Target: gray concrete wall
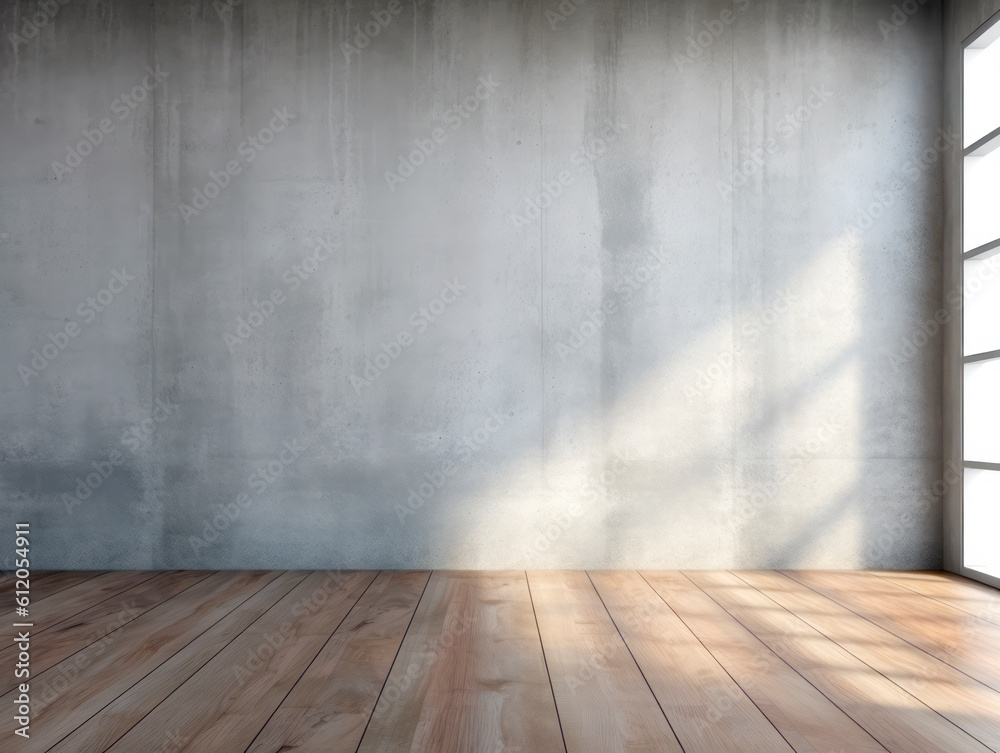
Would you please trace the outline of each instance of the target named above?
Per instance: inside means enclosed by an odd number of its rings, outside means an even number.
[[[421,2],[389,5],[249,0],[239,3],[4,2],[0,8],[0,349],[0,524],[31,520],[36,568],[546,567],[936,567],[941,565],[941,338],[920,333],[942,300],[941,108],[941,11],[932,0],[905,12],[889,2],[797,1],[558,3]]]

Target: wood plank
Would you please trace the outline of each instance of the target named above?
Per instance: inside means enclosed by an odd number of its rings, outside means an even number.
[[[996,590],[945,573],[593,573],[593,581],[583,572],[465,573],[380,573],[335,629],[327,624],[285,639],[276,654],[244,671],[248,636],[277,637],[296,593],[304,595],[306,573],[256,574],[260,581],[248,588],[241,573],[158,573],[112,594],[128,573],[32,573],[33,608],[46,582],[52,601],[41,611],[60,618],[33,630],[32,739],[16,750],[55,753],[129,753],[135,750],[237,753],[416,751],[570,751],[684,751],[688,753],[767,750],[803,753],[973,753],[1000,751],[1000,692],[971,676],[1000,662]],[[761,743],[733,714],[740,702],[771,727],[774,740]],[[128,605],[127,624],[109,633],[108,624]],[[13,721],[0,718],[0,737],[12,734]],[[10,646],[0,646],[0,665],[9,664]],[[58,602],[63,597],[73,615],[59,615]]]
[[[528,574],[528,582],[568,753],[682,752],[681,746],[586,572],[580,571],[533,571]]]
[[[111,571],[60,590],[46,598],[37,600],[32,596],[28,619],[16,618],[13,611],[0,615],[0,623],[19,621],[34,622],[34,629],[40,631],[73,616],[136,585],[149,580],[157,574],[152,571]]]
[[[91,645],[31,679],[33,707],[31,741],[38,750],[46,750],[75,729],[81,724],[276,577],[278,572],[218,572]],[[15,722],[10,714],[0,717],[0,739],[11,739]],[[14,691],[0,696],[0,704],[13,705]]]
[[[138,681],[50,749],[49,753],[103,753],[165,699],[306,577],[304,570],[280,574],[168,659]]]
[[[380,573],[256,737],[247,753],[275,753],[292,750],[298,753],[355,753],[361,738],[429,577],[429,571],[386,572]]]
[[[771,723],[687,627],[637,572],[591,572],[594,584],[677,736],[686,753],[775,753],[793,750]]]
[[[6,597],[15,590],[15,576],[14,571],[0,570],[0,607],[7,609],[3,600]],[[32,573],[33,578],[37,581],[56,571],[37,571]]]
[[[29,579],[30,603],[29,610],[38,603],[66,589],[104,574],[108,571],[56,571],[47,573],[44,577],[35,577],[34,572]],[[14,597],[17,579],[12,577],[8,583],[10,591],[0,598],[0,613],[5,621],[12,615],[15,606]]]
[[[996,624],[1000,624],[1000,590],[964,577],[943,571],[906,572],[871,571],[871,574],[885,579],[896,584]]]
[[[56,571],[37,584],[32,581],[32,603],[50,597],[68,588],[87,581],[105,574],[110,571]]]
[[[565,751],[524,573],[519,571],[433,572],[360,745],[357,753],[444,753],[454,751],[465,753],[551,753]]]
[[[128,753],[157,747],[168,742],[167,734],[174,730],[184,740],[171,748],[174,753],[244,753],[262,727],[378,574],[374,571],[354,571],[345,573],[321,572],[312,573],[200,669],[111,747],[107,753]]]
[[[795,671],[684,575],[679,572],[649,572],[640,573],[710,652],[798,753],[883,753],[885,749],[852,719]]]
[[[782,574],[773,572],[741,573],[745,581],[796,615],[848,651],[993,750],[1000,750],[1000,694],[823,596]]]
[[[15,570],[9,570],[0,572],[0,597],[5,597],[16,589],[15,583],[16,581]],[[61,573],[66,571],[53,571],[31,570],[29,580],[32,589],[54,575]],[[6,603],[0,599],[0,607]],[[2,607],[6,609],[10,607]]]
[[[16,582],[17,580],[15,573],[7,571],[0,574],[0,612],[6,613],[15,608],[15,591],[18,590]],[[46,577],[44,574],[35,575],[33,572],[29,580],[29,584],[33,589],[35,584]]]
[[[722,572],[688,572],[688,577],[770,648],[853,719],[892,753],[986,753],[989,749],[892,682],[876,672],[847,651],[732,573]]]
[[[787,571],[789,576],[938,658],[995,690],[1000,692],[1000,627],[942,603],[923,597],[878,577],[859,572],[850,573],[822,571]]]
[[[210,571],[167,571],[159,574],[111,598],[105,600],[61,622],[38,629],[37,623],[32,633],[31,669],[34,674],[38,674],[106,636],[123,625],[210,575]],[[11,645],[0,649],[0,667],[13,665],[17,650],[15,646]],[[10,677],[1,680],[0,693],[7,692],[16,686],[16,678]]]

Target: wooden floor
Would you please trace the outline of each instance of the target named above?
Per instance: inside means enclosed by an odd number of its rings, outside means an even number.
[[[31,739],[14,736],[16,650],[9,639],[0,648],[0,750],[64,753],[253,753],[304,752],[555,753],[634,751],[701,753],[981,753],[1000,750],[1000,591],[944,573],[532,571],[476,572],[55,572],[34,575],[31,585]],[[12,579],[0,583],[0,607],[6,632],[15,621]]]

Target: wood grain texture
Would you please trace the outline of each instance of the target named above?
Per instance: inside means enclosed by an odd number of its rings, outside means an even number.
[[[36,676],[32,680],[33,717],[30,750],[45,751],[80,725],[214,624],[278,575],[274,572],[218,572],[141,616],[104,638]],[[12,739],[14,724],[13,716],[3,715],[0,719],[0,739]],[[14,696],[14,691],[0,696],[0,702],[10,709]]]
[[[156,573],[147,571],[111,571],[62,589],[52,596],[41,599],[32,598],[28,621],[34,623],[35,631],[40,631],[73,616],[90,607],[154,577]],[[0,615],[0,622],[24,621],[20,618],[16,618],[14,611]]]
[[[893,572],[873,571],[871,574],[906,588],[922,595],[996,624],[1000,624],[1000,591],[987,585],[948,572]]]
[[[731,572],[689,572],[688,576],[710,596],[883,745],[891,753],[986,753],[989,749],[870,667]]]
[[[16,571],[3,571],[0,575],[0,599],[16,589]],[[51,571],[31,570],[29,579],[32,592],[37,588],[41,587],[42,583],[49,578],[55,575],[64,574],[68,571]],[[77,571],[76,574],[82,577],[87,575],[88,571]],[[90,575],[95,575],[102,571],[93,571]],[[0,600],[0,607],[5,603]],[[3,606],[5,610],[10,606]]]
[[[248,749],[248,753],[275,753],[294,750],[298,753],[355,753],[377,700],[430,575],[429,571],[381,572],[271,717]]]
[[[993,750],[1000,750],[1000,694],[874,624],[788,577],[776,572],[741,573],[742,579],[800,618],[877,671]],[[867,582],[859,577],[859,587],[865,587]],[[921,595],[911,594],[912,599],[924,599]]]
[[[15,572],[5,570],[0,572],[0,609],[8,610],[12,604],[5,600],[8,595],[14,591],[16,587],[15,583],[16,579]],[[33,583],[37,583],[58,571],[33,571],[31,574]]]
[[[775,753],[793,751],[777,730],[733,679],[670,608],[637,572],[591,572],[591,577],[608,610],[669,721],[686,753]]]
[[[432,753],[552,753],[564,749],[524,572],[433,572],[359,747],[359,753],[396,753],[424,751]]]
[[[194,674],[252,624],[308,575],[305,571],[282,572],[169,658],[126,690],[51,749],[51,753],[103,753]]]
[[[973,675],[990,676],[1000,659],[995,617],[1000,591],[945,573],[784,572],[387,572],[345,573],[272,572],[46,573],[32,581],[33,604],[53,620],[33,629],[31,690],[33,711],[30,740],[13,737],[13,715],[0,717],[0,747],[15,753],[378,753],[393,751],[412,753],[615,753],[622,751],[693,753],[1000,753],[1000,693]],[[0,645],[0,667],[13,661],[10,645]],[[10,691],[0,694],[0,704],[15,705]]]
[[[105,599],[62,621],[48,626],[36,626],[32,632],[31,668],[33,673],[38,674],[95,642],[159,604],[207,577],[210,572],[184,571],[158,573],[151,578],[110,598]],[[0,649],[0,667],[13,665],[17,648],[12,645]],[[16,684],[16,678],[10,677],[0,682],[0,693],[10,691]]]
[[[798,753],[885,753],[885,749],[860,726],[788,665],[681,572],[650,572],[641,573],[653,588],[703,644]]]
[[[107,753],[125,753],[166,744],[173,733],[184,740],[171,749],[178,753],[243,753],[271,715],[377,575],[372,571],[313,572],[193,675],[109,749]]]
[[[925,598],[915,599],[909,591],[886,580],[863,573],[849,573],[818,571],[803,572],[788,571],[789,576],[961,671],[1000,692],[1000,654],[995,650],[1000,644],[1000,626],[934,600]]]
[[[29,580],[30,602],[29,610],[36,604],[72,586],[88,581],[106,573],[107,571],[56,571],[37,576],[33,572]],[[14,598],[14,591],[18,589],[16,578],[12,577],[6,582],[7,590],[0,598],[0,616],[5,622],[12,617],[12,611],[15,605]]]
[[[529,586],[568,753],[622,753],[626,751],[683,752],[676,737],[586,572],[580,571],[528,572]]]
[[[33,602],[39,601],[76,584],[87,581],[107,573],[109,571],[49,571],[39,574],[32,573],[31,584],[31,593]]]

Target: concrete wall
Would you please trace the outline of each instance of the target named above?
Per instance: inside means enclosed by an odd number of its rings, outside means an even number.
[[[920,332],[942,300],[941,112],[941,9],[931,0],[904,13],[889,2],[797,1],[555,3],[423,2],[387,5],[251,0],[241,3],[4,2],[1,8],[0,141],[0,525],[30,520],[36,568],[529,567],[936,567],[941,565],[941,338]]]

